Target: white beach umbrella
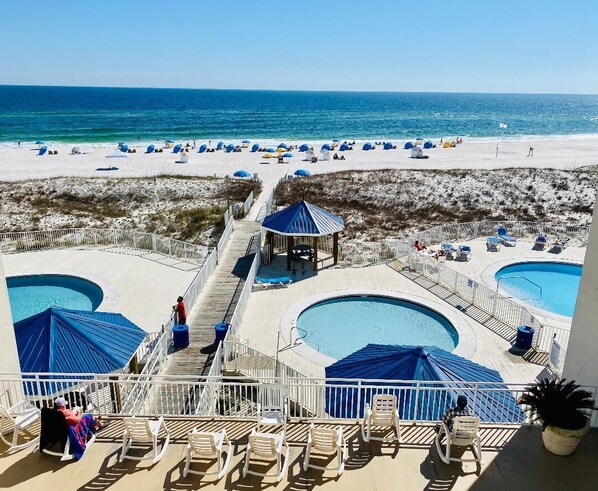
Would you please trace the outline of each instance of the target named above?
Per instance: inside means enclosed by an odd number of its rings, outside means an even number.
[[[128,156],[127,154],[122,152],[119,150],[114,150],[105,156],[105,158],[128,158]]]

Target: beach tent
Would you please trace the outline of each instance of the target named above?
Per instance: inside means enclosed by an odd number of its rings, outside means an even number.
[[[505,390],[504,381],[498,372],[434,346],[409,346],[369,344],[363,348],[325,368],[327,381],[326,396],[326,412],[334,417],[362,418],[365,404],[370,402],[374,394],[383,391],[379,386],[383,385],[385,393],[393,393],[397,396],[400,419],[412,420],[439,421],[446,409],[455,406],[457,395],[465,394],[474,413],[483,422],[523,423],[524,414],[509,390]],[[332,379],[386,380],[395,382],[376,382],[366,383],[363,389],[348,390],[336,388]],[[419,395],[414,389],[418,380],[420,388]],[[351,385],[351,382],[343,381],[341,385]],[[388,385],[397,389],[388,391]]]
[[[81,153],[80,147],[73,147],[71,151],[71,155],[80,155]]]
[[[128,145],[124,144],[123,144],[119,146],[119,150],[124,153],[127,153],[129,149]]]
[[[282,155],[282,156],[286,158],[290,158],[293,157],[293,154],[289,152],[287,152]]]
[[[328,150],[332,149],[330,145],[326,143],[327,144],[323,144],[321,148],[321,151]]]
[[[168,140],[165,140],[165,147],[167,148],[171,148],[174,144],[175,143],[174,140],[170,139],[166,139]]]
[[[233,176],[239,178],[248,178],[252,176],[252,175],[249,171],[245,170],[238,170],[234,172]]]
[[[216,150],[221,150],[224,146],[225,145],[224,142],[220,141],[217,145]]]
[[[234,148],[235,150],[235,146],[234,144],[230,144],[226,146],[226,152],[229,153],[233,152]]]
[[[150,154],[154,152],[155,148],[156,147],[152,144],[148,146],[146,150],[146,153]]]
[[[182,144],[176,144],[173,149],[173,153],[178,153],[183,149]]]
[[[321,150],[321,155],[320,159],[323,161],[330,161],[330,159],[331,159],[329,150],[323,149],[325,150]]]
[[[414,146],[412,142],[410,141],[409,141],[404,144],[404,149],[412,149]]]
[[[424,149],[429,149],[433,148],[433,144],[432,141],[429,140],[425,142],[423,146]]]
[[[339,148],[339,151],[347,151],[349,149],[349,145],[346,143],[342,143]]]
[[[198,153],[202,153],[206,152],[207,148],[208,148],[206,144],[202,144],[202,146],[201,144],[198,150]]]
[[[42,146],[39,150],[38,155],[43,155],[47,152],[48,148],[47,146]]]
[[[423,151],[421,147],[416,146],[411,149],[411,153],[410,157],[413,158],[421,158],[423,155]]]
[[[44,311],[15,323],[14,328],[21,370],[24,373],[93,373],[102,374],[120,371],[127,366],[146,337],[146,332],[119,313],[82,311],[52,307]],[[37,385],[25,383],[25,391],[30,394],[37,393]]]
[[[251,152],[255,153],[256,152],[259,150],[259,146],[258,144],[254,144],[251,149]]]
[[[385,142],[383,148],[385,150],[389,150],[393,149],[393,145],[392,142]]]
[[[284,150],[288,149],[288,146],[284,143],[280,143],[277,148],[280,149],[286,149]]]
[[[369,142],[367,142],[363,145],[362,150],[368,151],[372,149],[373,147],[371,143]]]
[[[301,177],[306,177],[311,175],[311,173],[306,169],[299,169],[294,172],[295,177],[296,176]]]
[[[309,145],[305,144],[302,144],[299,149],[300,152],[307,152],[309,149],[310,148]]]

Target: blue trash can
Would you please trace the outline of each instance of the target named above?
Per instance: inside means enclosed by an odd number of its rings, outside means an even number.
[[[527,350],[531,348],[532,346],[534,332],[534,328],[529,326],[519,326],[518,329],[516,341],[516,347],[518,348]]]
[[[229,323],[223,322],[224,323],[219,323],[214,326],[216,339],[215,340],[215,344],[217,344],[223,341],[230,325]]]
[[[189,327],[185,323],[181,325],[177,325],[172,327],[173,337],[173,344],[176,349],[180,349],[185,348],[189,346]]]

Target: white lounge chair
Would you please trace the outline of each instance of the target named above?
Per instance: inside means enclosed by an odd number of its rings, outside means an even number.
[[[558,238],[557,238],[555,242],[554,242],[551,250],[555,253],[561,253],[567,246],[570,239],[566,239],[562,240]]]
[[[453,419],[453,426],[451,432],[445,422],[443,422],[439,432],[436,437],[435,442],[438,453],[442,461],[448,464],[452,461],[461,462],[476,462],[483,463],[481,449],[481,440],[479,432],[479,426],[480,422],[479,418],[472,416],[458,416]],[[474,457],[469,459],[451,457],[451,446],[469,447],[471,445]],[[441,446],[442,435],[446,435],[445,451],[443,452]]]
[[[226,473],[228,469],[232,455],[231,444],[224,429],[220,432],[201,432],[196,427],[188,435],[188,443],[186,449],[186,461],[182,477],[186,477],[189,473],[199,475],[206,475],[217,474],[217,479],[221,479]],[[217,459],[217,470],[210,472],[202,472],[189,469],[193,459]],[[227,446],[226,453],[226,458],[223,465],[222,461],[223,447],[225,442]]]
[[[516,246],[517,240],[517,239],[509,235],[508,234],[506,228],[501,226],[502,227],[498,227],[497,232],[498,237],[502,244],[506,246]]]
[[[370,442],[370,440],[383,441],[396,441],[401,444],[400,426],[399,421],[399,413],[397,407],[397,399],[395,395],[387,394],[377,394],[373,396],[371,407],[368,403],[365,408],[364,417],[361,426],[362,437],[365,442]],[[391,437],[377,437],[371,436],[371,430],[372,426],[383,427],[389,427],[393,428],[395,435]]]
[[[324,471],[329,470],[336,470],[339,476],[343,473],[344,469],[347,450],[342,428],[335,429],[327,428],[318,428],[312,423],[308,432],[308,438],[303,466],[304,472],[311,468]],[[336,467],[331,467],[319,466],[310,463],[310,459],[314,451],[318,457],[323,454],[328,456],[332,454],[336,453]]]
[[[242,472],[243,478],[249,474],[262,477],[275,476],[277,481],[281,481],[287,471],[289,460],[289,455],[290,449],[285,439],[284,430],[282,434],[261,433],[254,429],[248,438],[249,440],[246,452],[245,464]],[[276,473],[262,473],[249,470],[249,466],[252,459],[269,460],[276,460],[277,464]],[[282,461],[283,457],[283,446],[284,448],[284,462]]]
[[[41,411],[36,407],[31,406],[28,401],[22,401],[8,408],[0,405],[0,437],[5,444],[9,446],[9,451],[14,451],[22,449],[39,442],[39,435],[24,443],[18,444],[18,437],[20,432],[33,424],[40,419]],[[12,430],[13,436],[10,442],[4,436]]]
[[[283,385],[263,383],[259,385],[257,415],[257,430],[259,431],[263,425],[282,425],[285,430],[288,417],[288,404],[286,392]]]
[[[152,459],[152,463],[156,463],[164,456],[170,440],[170,433],[162,416],[157,420],[150,420],[146,418],[131,417],[122,419],[125,429],[123,435],[123,441],[122,448],[119,460],[122,463],[124,459],[139,460],[143,460]],[[144,457],[135,457],[127,454],[134,443],[140,443],[144,444],[151,443],[153,448],[152,455]],[[167,434],[161,450],[158,444],[158,438],[161,428]]]
[[[488,237],[486,242],[487,250],[488,251],[498,252],[500,250],[501,244],[498,238],[496,237]]]
[[[458,246],[458,252],[456,257],[455,260],[464,261],[468,262],[471,258],[471,254],[472,252],[470,246],[463,245],[459,245],[461,246]]]
[[[292,282],[292,278],[289,276],[285,276],[270,278],[265,278],[257,276],[255,278],[255,282],[259,284],[263,289],[268,288],[271,286],[281,286],[287,288]]]
[[[458,253],[458,249],[454,247],[454,245],[450,243],[446,242],[441,244],[441,250],[448,260],[453,259],[454,259]]]

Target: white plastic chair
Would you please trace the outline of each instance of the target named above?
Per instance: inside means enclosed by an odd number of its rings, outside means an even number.
[[[188,443],[186,449],[186,461],[182,477],[186,477],[189,473],[199,475],[208,475],[217,474],[217,479],[221,479],[226,473],[228,469],[232,455],[231,444],[224,429],[220,432],[201,432],[196,427],[188,435]],[[190,466],[194,458],[197,459],[217,459],[217,471],[207,472],[203,472],[190,470]],[[227,446],[226,454],[227,456],[223,466],[222,461],[223,446],[225,442]]]
[[[329,470],[337,470],[337,475],[341,475],[344,471],[347,450],[342,428],[335,429],[325,428],[316,428],[312,422],[308,434],[308,438],[303,466],[304,472],[311,468],[324,471]],[[310,457],[313,453],[329,455],[336,453],[337,459],[337,463],[336,467],[330,467],[318,466],[310,463]]]
[[[28,401],[22,401],[9,408],[2,406],[0,408],[0,437],[4,443],[8,445],[10,451],[14,451],[22,449],[39,442],[39,436],[19,445],[18,442],[18,437],[21,431],[30,426],[40,419],[41,411],[36,407],[31,406]],[[13,435],[11,442],[7,440],[4,435],[10,432],[11,427]]]
[[[257,431],[259,431],[263,425],[282,425],[284,431],[288,417],[288,403],[285,388],[279,384],[273,384],[264,383],[259,386],[257,414]]]
[[[472,416],[458,416],[453,419],[453,424],[452,431],[449,431],[447,424],[443,422],[439,432],[435,440],[437,451],[442,461],[448,464],[450,461],[463,462],[476,462],[483,463],[481,451],[481,440],[479,432],[479,426],[480,422],[479,418]],[[471,445],[474,458],[467,459],[451,457],[451,446],[470,447]],[[441,446],[442,434],[446,435],[445,451],[443,452]]]
[[[254,429],[248,438],[249,440],[246,452],[245,464],[242,472],[243,478],[249,474],[262,477],[271,476],[275,476],[280,482],[288,470],[289,456],[290,449],[285,439],[284,430],[282,434],[265,433],[261,433]],[[249,465],[252,458],[257,458],[261,460],[276,460],[277,464],[276,473],[261,473],[249,470]],[[283,446],[284,448],[284,462],[282,462],[283,454]]]
[[[150,420],[146,418],[140,418],[134,417],[128,418],[124,418],[123,422],[125,429],[123,435],[123,441],[122,448],[119,460],[121,463],[124,459],[139,460],[143,460],[152,459],[152,463],[156,463],[164,456],[170,440],[170,433],[166,425],[162,416],[157,420]],[[126,454],[134,443],[151,443],[153,447],[152,455],[144,457],[135,457]],[[161,429],[165,429],[166,437],[161,450],[158,444],[158,437]]]
[[[400,433],[399,414],[397,407],[397,399],[395,395],[387,394],[377,394],[373,396],[371,407],[368,403],[365,409],[363,421],[361,423],[361,429],[362,437],[365,442],[369,442],[372,440],[387,442],[385,441],[393,441],[402,442]],[[392,427],[397,435],[391,437],[377,437],[371,436],[371,430],[372,426],[385,427]]]

